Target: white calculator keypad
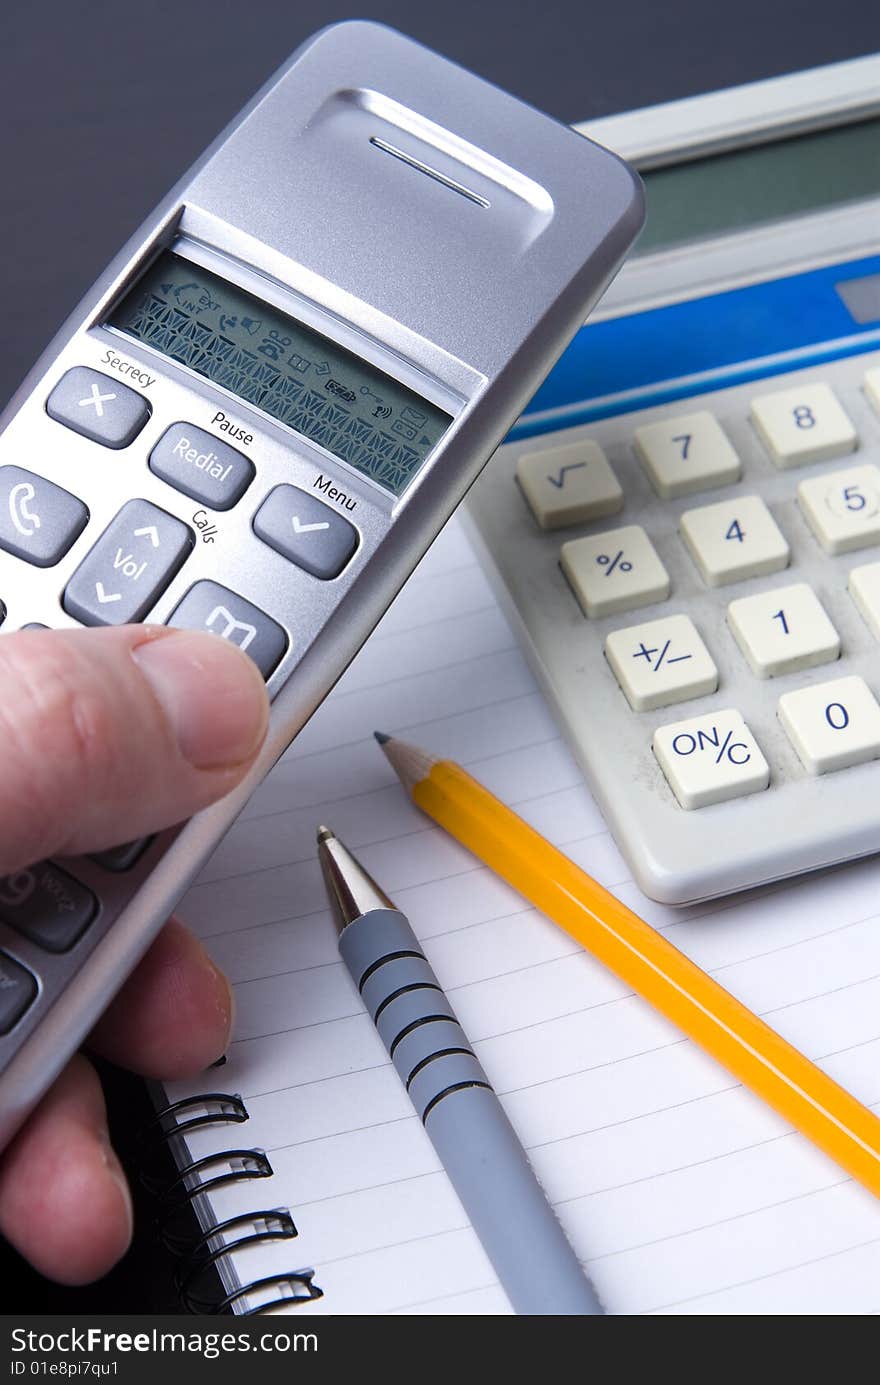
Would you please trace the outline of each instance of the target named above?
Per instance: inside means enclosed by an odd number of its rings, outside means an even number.
[[[692,621],[685,615],[676,615],[613,632],[606,638],[605,651],[609,663],[632,708],[638,712],[663,707],[715,691],[718,684],[718,670]]]
[[[806,769],[812,774],[819,775],[853,766],[880,756],[880,708],[874,695],[861,677],[850,676],[788,693],[779,699],[779,718]]]
[[[704,410],[699,412],[672,418],[638,428],[634,435],[635,448],[660,498],[669,499],[738,480],[741,473],[740,459],[714,415]]]
[[[857,550],[880,542],[880,468],[867,464],[804,480],[798,487],[798,502],[811,529],[827,553],[836,554]]]
[[[782,570],[788,565],[790,553],[789,545],[763,500],[759,496],[747,495],[686,511],[679,520],[681,536],[703,579],[709,585],[715,587]]]
[[[657,728],[653,740],[654,751],[681,807],[695,809],[763,790],[769,784],[769,766],[761,750],[739,711],[730,708]]]
[[[669,576],[644,529],[637,526],[627,526],[562,544],[560,557],[562,567],[586,615],[594,619],[638,608],[667,598],[670,587]]]
[[[758,432],[775,463],[783,468],[832,459],[853,452],[858,442],[856,430],[830,386],[822,381],[756,397],[751,404],[751,416]]]
[[[840,652],[840,638],[813,590],[806,584],[801,583],[738,599],[730,603],[727,614],[728,623],[740,648],[756,676],[766,678],[805,669],[837,659]]]
[[[520,486],[539,525],[548,531],[620,512],[624,502],[623,491],[602,450],[595,442],[585,440],[580,443],[545,449],[523,455],[518,462],[517,475]]]

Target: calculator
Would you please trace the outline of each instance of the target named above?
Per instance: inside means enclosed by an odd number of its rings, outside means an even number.
[[[643,237],[589,324],[581,330],[473,490],[467,506],[471,533],[635,880],[650,897],[672,905],[693,902],[871,853],[880,847],[880,106],[880,58],[871,57],[597,122],[589,132],[632,160],[644,177],[648,212]]]
[[[642,223],[640,180],[620,158],[389,29],[355,21],[322,31],[281,68],[120,253],[37,364],[3,418],[0,440],[0,636],[27,628],[119,625],[142,621],[204,631],[238,645],[261,669],[273,703],[268,738],[256,768],[238,790],[181,828],[76,861],[38,863],[0,881],[0,1142],[7,1139],[107,1004],[256,785],[328,692],[613,275]]]

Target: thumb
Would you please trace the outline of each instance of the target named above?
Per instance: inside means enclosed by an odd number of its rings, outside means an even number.
[[[248,771],[265,737],[269,704],[261,675],[251,660],[234,646],[212,635],[154,627],[129,627],[19,633],[0,636],[0,874],[6,874],[50,854],[78,854],[137,838],[186,818],[232,789]]]

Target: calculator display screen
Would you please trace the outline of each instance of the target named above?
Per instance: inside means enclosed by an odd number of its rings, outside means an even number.
[[[642,255],[668,247],[880,195],[880,119],[872,118],[652,169],[643,172],[647,206],[647,222],[637,244],[637,254]]]
[[[406,387],[317,332],[212,273],[169,252],[164,252],[117,306],[110,319],[110,324],[226,389],[320,445],[397,496],[402,493],[451,422],[450,416]]]

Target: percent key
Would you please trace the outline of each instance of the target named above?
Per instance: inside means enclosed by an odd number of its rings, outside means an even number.
[[[626,526],[618,529],[570,541],[562,545],[560,556],[561,567],[585,615],[594,619],[638,608],[666,599],[671,591],[668,574],[644,529],[639,526]]]

